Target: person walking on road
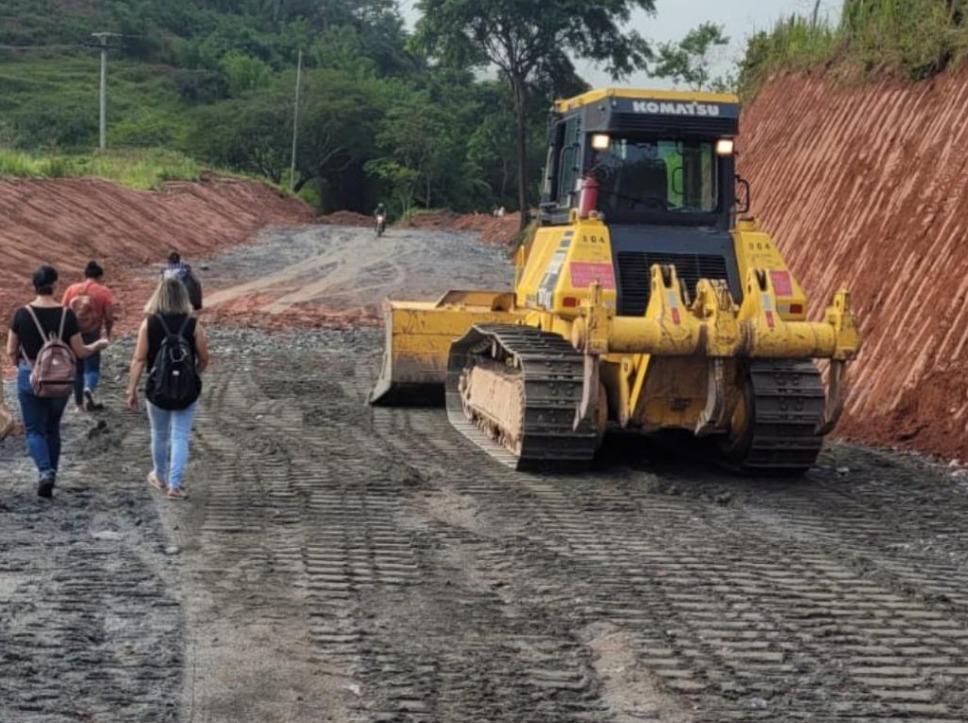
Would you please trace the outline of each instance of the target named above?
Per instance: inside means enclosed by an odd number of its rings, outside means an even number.
[[[175,278],[184,284],[188,292],[191,305],[196,313],[202,310],[203,304],[202,287],[190,265],[182,262],[180,255],[176,252],[170,252],[168,259],[168,264],[162,273],[163,278]]]
[[[107,339],[98,339],[90,343],[84,343],[76,315],[53,297],[59,274],[53,267],[44,265],[37,269],[32,276],[37,298],[16,311],[10,323],[6,352],[18,371],[17,390],[26,436],[27,449],[38,470],[38,495],[45,498],[52,497],[59,467],[61,451],[61,419],[73,387],[77,359],[86,359],[106,348],[109,343]]]
[[[189,446],[193,419],[202,387],[201,376],[209,364],[209,350],[204,330],[195,316],[186,286],[173,276],[163,278],[145,308],[146,318],[140,328],[131,363],[126,405],[135,412],[139,408],[138,387],[141,377],[147,367],[146,399],[151,431],[151,452],[154,467],[148,476],[148,483],[172,499],[185,497],[183,482],[189,455]]]
[[[78,321],[83,341],[87,343],[93,343],[103,335],[110,341],[112,337],[115,311],[117,303],[110,289],[102,283],[104,273],[102,267],[95,261],[89,261],[84,273],[85,280],[68,287],[63,295],[62,304],[73,311]],[[94,394],[99,385],[100,379],[101,355],[97,353],[85,359],[79,359],[74,391],[75,404],[79,410],[91,412],[104,408],[95,399]]]

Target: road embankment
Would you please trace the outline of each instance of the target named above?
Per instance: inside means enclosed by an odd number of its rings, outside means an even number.
[[[741,173],[754,184],[754,212],[775,237],[811,299],[811,313],[817,317],[838,287],[848,286],[866,338],[863,353],[850,371],[850,399],[840,431],[852,438],[878,444],[898,445],[962,460],[968,459],[968,158],[968,74],[961,72],[914,84],[890,80],[864,85],[845,85],[819,75],[785,75],[774,78],[744,112],[740,161]]]

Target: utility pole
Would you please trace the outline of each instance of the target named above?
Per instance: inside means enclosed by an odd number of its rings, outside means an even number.
[[[107,95],[107,64],[108,38],[113,37],[121,37],[117,33],[100,32],[91,34],[100,41],[100,56],[101,60],[100,71],[100,80],[99,103],[100,109],[99,132],[99,148],[104,151],[106,147],[107,119],[106,115]]]
[[[290,192],[294,194],[295,188],[295,178],[298,132],[299,108],[300,101],[301,79],[303,56],[303,52],[300,48],[298,55],[294,108],[294,114],[292,138],[291,172],[290,175]]]

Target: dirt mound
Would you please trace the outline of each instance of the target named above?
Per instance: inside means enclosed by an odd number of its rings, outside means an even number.
[[[316,222],[321,224],[357,227],[369,227],[374,225],[374,219],[361,213],[345,210],[341,210],[328,215],[317,217]]]
[[[913,85],[890,80],[862,87],[844,87],[821,77],[787,75],[773,79],[743,115],[741,171],[754,185],[754,210],[776,237],[792,267],[811,295],[811,311],[816,318],[837,288],[846,284],[861,319],[866,345],[850,373],[851,393],[841,433],[869,442],[910,447],[949,457],[968,459],[968,261],[964,239],[968,236],[968,184],[963,183],[968,127],[963,116],[968,103],[968,74],[961,72]]]
[[[413,228],[478,232],[483,242],[491,245],[502,246],[509,246],[515,241],[519,233],[520,221],[520,214],[516,213],[499,216],[488,214],[462,214],[441,212],[443,213],[421,214],[412,217],[407,224]]]
[[[80,278],[86,261],[97,258],[105,267],[107,279],[129,311],[121,323],[124,329],[140,319],[136,311],[144,299],[150,282],[133,274],[133,268],[160,263],[172,248],[179,251],[191,261],[208,256],[224,247],[244,241],[264,226],[312,222],[313,215],[309,207],[260,183],[208,176],[202,183],[168,183],[161,192],[140,192],[95,179],[0,182],[0,251],[4,260],[0,268],[0,317],[6,323],[15,307],[31,297],[30,274],[39,264],[50,263],[59,269],[63,286]]]
[[[277,301],[277,296],[270,293],[243,296],[205,311],[205,324],[241,326],[266,330],[276,330],[293,328],[343,330],[364,327],[380,327],[384,323],[380,305],[375,304],[349,309],[329,308],[324,304],[317,302],[304,302],[288,307],[285,314],[267,314],[265,309]]]
[[[481,240],[485,243],[498,246],[509,246],[514,243],[520,232],[520,213],[514,213],[498,217],[478,214],[461,216],[453,227],[457,230],[464,230],[475,231],[481,234]]]

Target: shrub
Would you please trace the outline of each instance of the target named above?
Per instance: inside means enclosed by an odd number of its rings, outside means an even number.
[[[238,97],[249,91],[268,86],[272,78],[271,68],[263,61],[238,52],[230,52],[221,60],[220,67],[228,88],[229,96]]]
[[[758,33],[751,37],[740,65],[740,87],[745,95],[751,95],[774,72],[782,70],[799,70],[825,63],[833,63],[849,66],[865,74],[886,72],[912,80],[922,79],[942,71],[961,59],[968,44],[968,4],[963,0],[845,0],[839,22],[835,25],[824,19],[794,16],[780,20],[770,31]]]

